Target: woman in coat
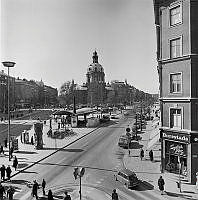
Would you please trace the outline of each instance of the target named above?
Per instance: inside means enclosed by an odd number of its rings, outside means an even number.
[[[49,190],[48,193],[48,200],[54,200],[53,195],[51,190]]]

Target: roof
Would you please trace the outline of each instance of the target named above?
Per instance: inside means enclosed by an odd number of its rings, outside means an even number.
[[[134,175],[136,173],[126,168],[122,168],[124,169],[121,169],[118,171],[126,174],[129,175]]]

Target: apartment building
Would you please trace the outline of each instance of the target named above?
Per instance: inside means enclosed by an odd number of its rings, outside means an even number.
[[[196,177],[196,172],[198,172],[198,0],[154,0],[154,7],[157,42],[157,52],[158,68],[160,87],[160,94],[159,98],[160,102],[161,118],[160,137],[161,135],[161,161],[162,171],[166,170],[173,173],[180,173],[188,177],[188,178],[191,183],[195,183]]]

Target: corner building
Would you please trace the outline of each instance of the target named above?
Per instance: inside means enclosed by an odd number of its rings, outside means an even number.
[[[198,0],[154,0],[154,7],[157,42],[157,50],[158,70],[160,86],[160,99],[161,121],[160,133],[161,139],[161,161],[162,171],[166,170],[173,173],[180,173],[188,177],[189,181],[194,184],[196,180],[196,172],[198,172]]]

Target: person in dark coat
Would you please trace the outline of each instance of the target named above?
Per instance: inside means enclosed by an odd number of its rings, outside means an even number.
[[[34,145],[34,140],[32,135],[31,138],[31,144]]]
[[[6,170],[5,165],[2,165],[1,169],[0,167],[1,173],[1,180],[5,180],[5,172]]]
[[[53,195],[51,190],[49,190],[48,193],[48,200],[54,200]]]
[[[4,186],[0,183],[0,200],[3,199],[3,194],[7,194],[5,192],[5,190]]]
[[[158,180],[158,184],[160,192],[161,190],[161,196],[163,194],[164,188],[165,183],[163,178],[162,177],[161,175],[159,179]]]
[[[153,161],[153,151],[151,149],[149,152],[150,161]]]
[[[5,154],[4,153],[3,145],[0,145],[0,153],[1,153]]]
[[[64,200],[71,200],[71,196],[67,193],[67,191],[64,192],[65,194]]]
[[[143,159],[144,155],[144,151],[141,147],[140,154],[141,161]]]
[[[7,197],[10,199],[8,200],[13,200],[13,197],[15,190],[11,185],[7,191]]]
[[[43,196],[44,194],[45,196],[45,190],[46,182],[43,178],[42,185]]]
[[[114,189],[112,195],[112,200],[118,200],[118,195],[116,191],[116,189]]]
[[[35,195],[36,199],[38,199],[38,195],[37,192],[39,188],[39,185],[35,179],[34,181],[32,191],[32,196],[34,197]]]
[[[15,172],[18,165],[18,160],[16,156],[15,155],[13,162],[13,167],[15,168]]]
[[[11,146],[10,151],[10,156],[12,159],[14,150],[13,146]]]
[[[9,165],[8,166],[6,169],[6,171],[7,179],[10,180],[11,173],[12,171]]]
[[[5,138],[4,143],[5,148],[7,148],[7,141],[8,143],[7,138]]]

